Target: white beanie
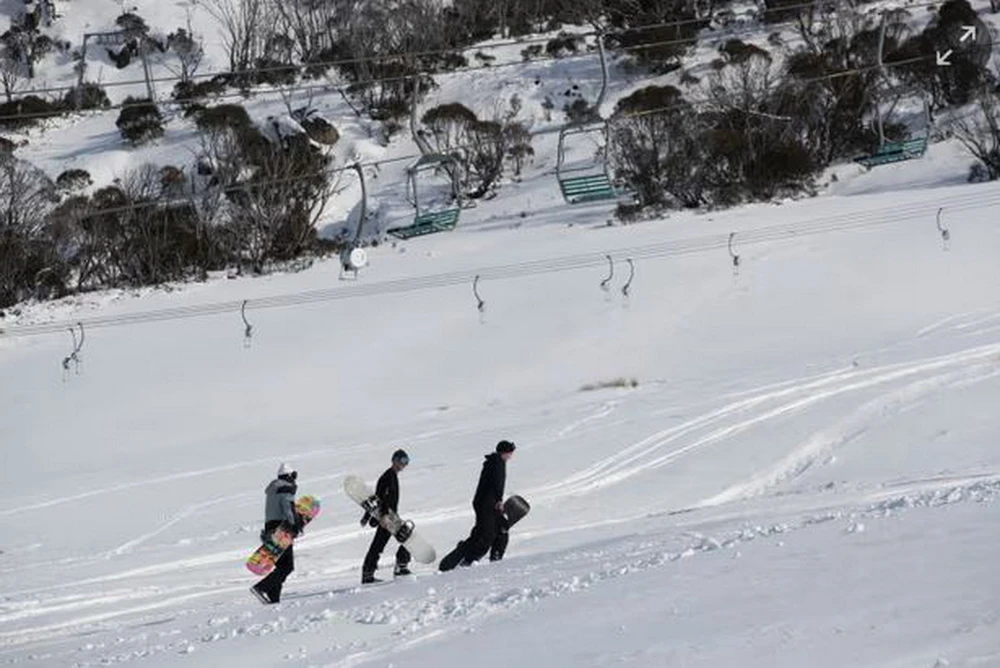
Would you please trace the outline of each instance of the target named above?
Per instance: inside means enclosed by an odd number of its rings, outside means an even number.
[[[282,462],[279,467],[277,473],[277,477],[279,477],[290,474],[295,472],[295,469],[286,463]]]

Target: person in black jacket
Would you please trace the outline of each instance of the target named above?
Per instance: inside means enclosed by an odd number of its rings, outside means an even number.
[[[486,456],[472,503],[476,518],[476,522],[469,538],[463,547],[464,555],[460,565],[468,566],[481,558],[489,552],[493,561],[501,559],[505,550],[508,536],[506,530],[507,524],[503,511],[504,490],[506,478],[506,464],[512,457],[516,448],[515,444],[504,439],[498,443],[494,452]]]
[[[389,510],[398,513],[399,493],[398,473],[408,465],[409,461],[407,453],[400,449],[393,454],[391,466],[382,475],[377,482],[376,495],[379,500],[379,513],[384,514]],[[371,516],[366,512],[361,521],[362,526],[370,525],[378,528],[362,565],[362,584],[380,582],[374,576],[380,557],[392,534],[378,523],[378,519]],[[395,576],[410,575],[409,566],[410,554],[401,544],[396,552]]]

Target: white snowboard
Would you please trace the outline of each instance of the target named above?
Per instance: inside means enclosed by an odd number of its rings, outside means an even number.
[[[395,537],[403,530],[404,534],[408,529],[409,533],[405,540],[399,541],[410,553],[415,561],[425,564],[433,563],[436,558],[435,548],[414,531],[412,522],[404,521],[394,512],[390,510],[379,519],[379,523]],[[344,479],[344,489],[348,496],[375,517],[379,517],[378,506],[378,500],[373,491],[360,476],[350,475]]]

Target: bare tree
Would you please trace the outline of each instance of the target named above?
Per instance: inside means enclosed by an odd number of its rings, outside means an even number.
[[[39,32],[36,27],[31,27],[19,25],[13,25],[10,29],[0,36],[0,41],[9,48],[11,55],[22,62],[26,69],[28,78],[32,80],[35,76],[35,64],[46,54],[52,50],[53,43],[50,37]]]
[[[964,146],[967,152],[978,160],[986,171],[985,177],[989,180],[1000,179],[1000,101],[995,93],[985,87],[980,93],[977,104],[978,108],[972,113],[955,119],[951,124],[954,134]]]
[[[616,167],[616,174],[636,189],[643,203],[651,205],[671,204],[692,207],[698,206],[706,201],[707,182],[705,177],[706,149],[699,136],[697,115],[683,99],[679,90],[670,86],[651,86],[640,90],[619,101],[611,121],[609,156]]]
[[[534,155],[534,150],[531,145],[532,136],[526,126],[520,123],[508,122],[503,129],[506,135],[507,155],[513,166],[515,176],[520,176],[525,162],[531,159]]]
[[[155,284],[177,276],[176,267],[168,267],[171,241],[171,236],[167,217],[160,214],[159,208],[156,203],[162,191],[159,169],[155,166],[147,163],[127,173],[119,182],[126,204],[120,213],[123,251],[120,257],[122,274],[131,283],[136,285]]]
[[[713,130],[708,136],[711,155],[711,166],[715,173],[715,197],[718,202],[734,203],[748,196],[755,199],[768,198],[783,190],[798,190],[821,163],[811,154],[803,140],[806,131],[800,119],[784,113],[784,97],[779,94],[778,77],[770,57],[756,55],[738,64],[726,66],[711,79],[708,96],[711,109],[708,115]]]
[[[334,192],[336,184],[331,177],[329,152],[319,149],[304,134],[267,139],[253,125],[233,117],[227,123],[201,124],[201,143],[207,181],[198,196],[202,216],[211,215],[216,225],[224,229],[227,247],[232,257],[240,258],[256,272],[261,272],[268,260],[287,260],[311,248],[315,238],[315,226]]]
[[[303,65],[332,59],[341,27],[345,24],[345,17],[353,9],[345,3],[334,0],[285,0],[275,3],[275,29],[295,41],[296,56]]]
[[[290,138],[283,146],[271,145],[261,148],[253,158],[256,170],[251,178],[227,189],[231,205],[232,222],[244,238],[243,251],[255,272],[262,272],[265,260],[288,260],[310,248],[315,238],[315,226],[335,191],[335,183],[328,170],[329,157],[316,149],[303,135]]]
[[[461,103],[449,103],[428,110],[421,119],[422,123],[428,130],[434,142],[436,153],[449,154],[455,152],[468,143],[470,135],[474,126],[478,121],[476,114]]]
[[[13,94],[19,90],[26,79],[25,75],[26,71],[20,59],[12,52],[10,47],[6,43],[0,46],[0,85],[2,85],[5,96],[8,103],[12,102],[13,98]]]
[[[191,31],[190,17],[186,29],[180,28],[174,33],[168,35],[167,42],[177,56],[177,65],[167,65],[174,75],[178,77],[181,83],[188,83],[198,70],[204,57],[204,51],[202,39]]]
[[[223,45],[228,55],[230,71],[244,73],[252,68],[263,54],[269,31],[273,26],[271,19],[272,2],[268,0],[209,0],[206,6],[210,14],[219,22]]]
[[[342,29],[339,43],[340,55],[351,60],[340,68],[351,84],[349,90],[375,117],[388,118],[403,116],[408,110],[411,95],[421,95],[434,83],[420,73],[439,70],[450,62],[446,50],[450,44],[448,35],[441,27],[444,20],[440,0],[405,0],[396,7],[389,7],[385,3],[368,2],[349,14],[349,22]]]
[[[57,259],[49,250],[44,235],[46,215],[52,208],[56,200],[54,185],[43,172],[29,163],[7,154],[0,154],[0,306],[12,304],[28,295],[35,288],[36,276]]]

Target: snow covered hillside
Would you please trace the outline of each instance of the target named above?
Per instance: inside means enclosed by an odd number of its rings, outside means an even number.
[[[602,72],[593,47],[562,59],[523,59],[525,44],[493,41],[468,50],[471,67],[439,74],[417,112],[460,100],[482,118],[502,117],[518,99],[518,117],[535,136],[531,164],[463,214],[455,231],[373,247],[357,281],[338,280],[339,262],[320,259],[306,270],[230,280],[217,270],[204,281],[133,290],[102,290],[0,310],[0,666],[383,666],[444,668],[533,666],[1000,667],[1000,503],[1000,184],[967,185],[970,160],[955,138],[932,143],[923,159],[864,170],[856,164],[834,164],[817,179],[818,196],[709,212],[684,211],[629,225],[613,225],[612,203],[567,205],[555,180],[557,132],[567,121],[561,105],[571,99],[597,100]],[[505,560],[444,573],[416,563],[414,577],[361,588],[361,564],[372,534],[342,487],[347,474],[374,481],[400,446],[412,460],[401,476],[401,514],[443,555],[468,534],[481,459],[503,438],[517,443],[505,490],[529,499],[532,512],[514,528]],[[20,157],[54,177],[71,168],[90,172],[89,193],[145,163],[194,168],[199,133],[176,105],[164,104],[165,135],[138,148],[126,145],[115,124],[118,109],[69,115],[9,134]],[[378,232],[414,216],[405,196],[405,166],[420,152],[405,128],[390,137],[324,82],[318,90],[261,86],[246,100],[234,88],[215,100],[242,103],[258,125],[297,106],[311,106],[336,125],[335,166],[362,161]],[[282,461],[299,469],[299,493],[319,496],[324,510],[295,544],[295,568],[279,604],[265,607],[251,594],[246,559],[259,544],[266,486]],[[130,3],[159,36],[188,24],[205,39],[204,71],[226,70],[227,60],[204,1]],[[700,43],[682,70],[655,78],[613,62],[603,115],[640,87],[708,74],[723,34]],[[83,33],[107,31],[126,6],[104,0],[57,0],[53,38],[78,41]],[[113,104],[147,91],[138,64],[117,70],[103,47],[87,51],[87,79],[104,84]],[[347,171],[317,226],[326,238],[358,219],[361,184]],[[34,87],[61,88],[76,83],[71,55],[57,50],[44,57]],[[157,96],[167,98],[176,63],[167,51],[150,62]],[[569,150],[568,161],[593,163],[597,146],[591,137]],[[773,25],[740,36],[763,46]],[[392,541],[378,575],[391,579]],[[917,23],[927,6],[910,7]]]
[[[554,209],[529,230],[477,225],[372,253],[372,264],[355,284],[337,281],[335,261],[294,274],[202,284],[144,295],[102,293],[24,309],[0,338],[0,550],[0,663],[18,665],[387,666],[544,665],[559,666],[1000,666],[1000,581],[996,578],[1000,353],[998,186],[933,186],[934,157],[842,182],[843,194],[706,215],[682,215],[625,228],[605,226],[606,208]],[[401,477],[403,511],[442,555],[467,533],[480,458],[502,437],[518,443],[506,488],[531,500],[533,511],[513,532],[506,560],[444,574],[417,564],[415,579],[359,589],[360,564],[370,535],[340,485],[349,472],[375,480],[396,447],[406,447],[413,461]],[[296,569],[278,606],[263,607],[246,591],[254,580],[242,563],[257,544],[265,485],[282,459],[300,468],[300,492],[320,495],[325,506],[296,548]],[[72,343],[65,328],[80,319],[87,329],[79,374],[59,368]],[[879,179],[922,187],[868,195]],[[254,334],[247,349],[238,306],[244,298]],[[734,277],[726,243],[733,231],[740,272]],[[939,206],[951,239],[946,250],[934,219]],[[605,252],[616,260],[609,291],[598,287],[607,272]],[[485,311],[478,313],[470,282],[478,273]],[[629,258],[636,267],[628,298],[622,295]],[[17,336],[32,327],[51,326],[52,334]]]

